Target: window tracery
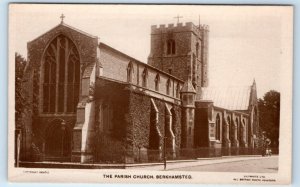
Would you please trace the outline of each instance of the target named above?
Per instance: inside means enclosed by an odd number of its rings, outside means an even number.
[[[44,55],[43,82],[43,113],[75,113],[77,105],[79,96],[80,74],[80,63],[79,54],[77,49],[75,45],[70,39],[63,35],[59,35],[51,42],[46,50]]]

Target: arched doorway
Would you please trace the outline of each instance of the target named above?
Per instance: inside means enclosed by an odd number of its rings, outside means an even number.
[[[52,121],[47,130],[46,129],[45,148],[45,158],[46,160],[55,161],[69,161],[71,156],[71,131],[69,126],[64,120],[58,119],[53,121]]]

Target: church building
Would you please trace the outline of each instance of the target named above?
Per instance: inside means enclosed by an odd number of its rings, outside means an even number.
[[[25,77],[28,81],[24,83],[24,89],[31,108],[24,117],[25,128],[22,132],[21,160],[28,161],[50,161],[92,163],[131,163],[161,161],[166,153],[167,159],[193,159],[201,157],[214,157],[228,155],[251,154],[256,145],[255,141],[259,132],[256,86],[255,81],[244,87],[229,87],[225,88],[209,86],[209,27],[205,25],[195,25],[190,22],[155,26],[151,26],[151,49],[147,62],[142,62],[100,41],[98,37],[94,36],[68,25],[64,21],[27,44],[28,54],[28,61],[25,71]]]

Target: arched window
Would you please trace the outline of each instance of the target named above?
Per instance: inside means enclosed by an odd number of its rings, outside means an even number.
[[[132,81],[132,79],[134,71],[132,62],[129,62],[128,66],[127,67],[127,82],[131,83]]]
[[[233,133],[231,121],[230,117],[228,116],[227,118],[227,122],[229,126],[229,139],[232,140],[232,137]]]
[[[237,140],[240,140],[240,135],[241,135],[240,131],[240,127],[239,120],[240,119],[236,118],[236,122],[237,134]]]
[[[159,87],[160,77],[158,73],[155,78],[155,91],[159,91]]]
[[[168,55],[175,54],[176,50],[175,41],[173,39],[169,39],[167,42],[167,53]]]
[[[79,54],[77,49],[75,45],[70,39],[63,35],[59,35],[51,42],[45,52],[43,59],[44,59],[43,72],[43,113],[75,113],[77,105],[79,96],[80,72],[80,63]]]
[[[170,95],[170,93],[171,81],[172,80],[168,79],[166,85],[166,94],[169,95]]]
[[[142,85],[143,87],[147,87],[148,79],[148,71],[146,67],[143,71],[142,76]]]
[[[220,131],[221,123],[220,116],[221,115],[217,114],[216,119],[216,137],[215,135],[216,139],[216,140],[220,140]]]
[[[245,137],[246,143],[248,140],[247,127],[247,125],[245,119],[242,120],[243,128],[243,136]]]
[[[179,83],[177,83],[176,90],[176,98],[180,98],[180,87]]]

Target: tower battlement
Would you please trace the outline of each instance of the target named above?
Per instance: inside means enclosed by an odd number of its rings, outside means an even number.
[[[209,26],[204,24],[200,24],[200,27],[195,25],[191,22],[188,22],[184,23],[179,23],[175,25],[176,24],[167,24],[169,25],[162,24],[158,26],[159,25],[152,25],[151,28],[151,34],[157,34],[166,33],[170,31],[182,32],[187,31],[191,31],[197,33],[195,34],[200,34],[200,32],[205,31],[209,31]]]
[[[196,97],[198,98],[200,95],[200,88],[208,86],[208,45],[209,29],[208,25],[203,24],[197,25],[191,22],[185,22],[187,23],[169,24],[165,25],[165,24],[151,26],[151,50],[150,54],[148,58],[148,63],[153,66],[161,70],[167,72],[171,72],[175,76],[185,81],[189,80],[192,82],[193,86],[196,91]]]

